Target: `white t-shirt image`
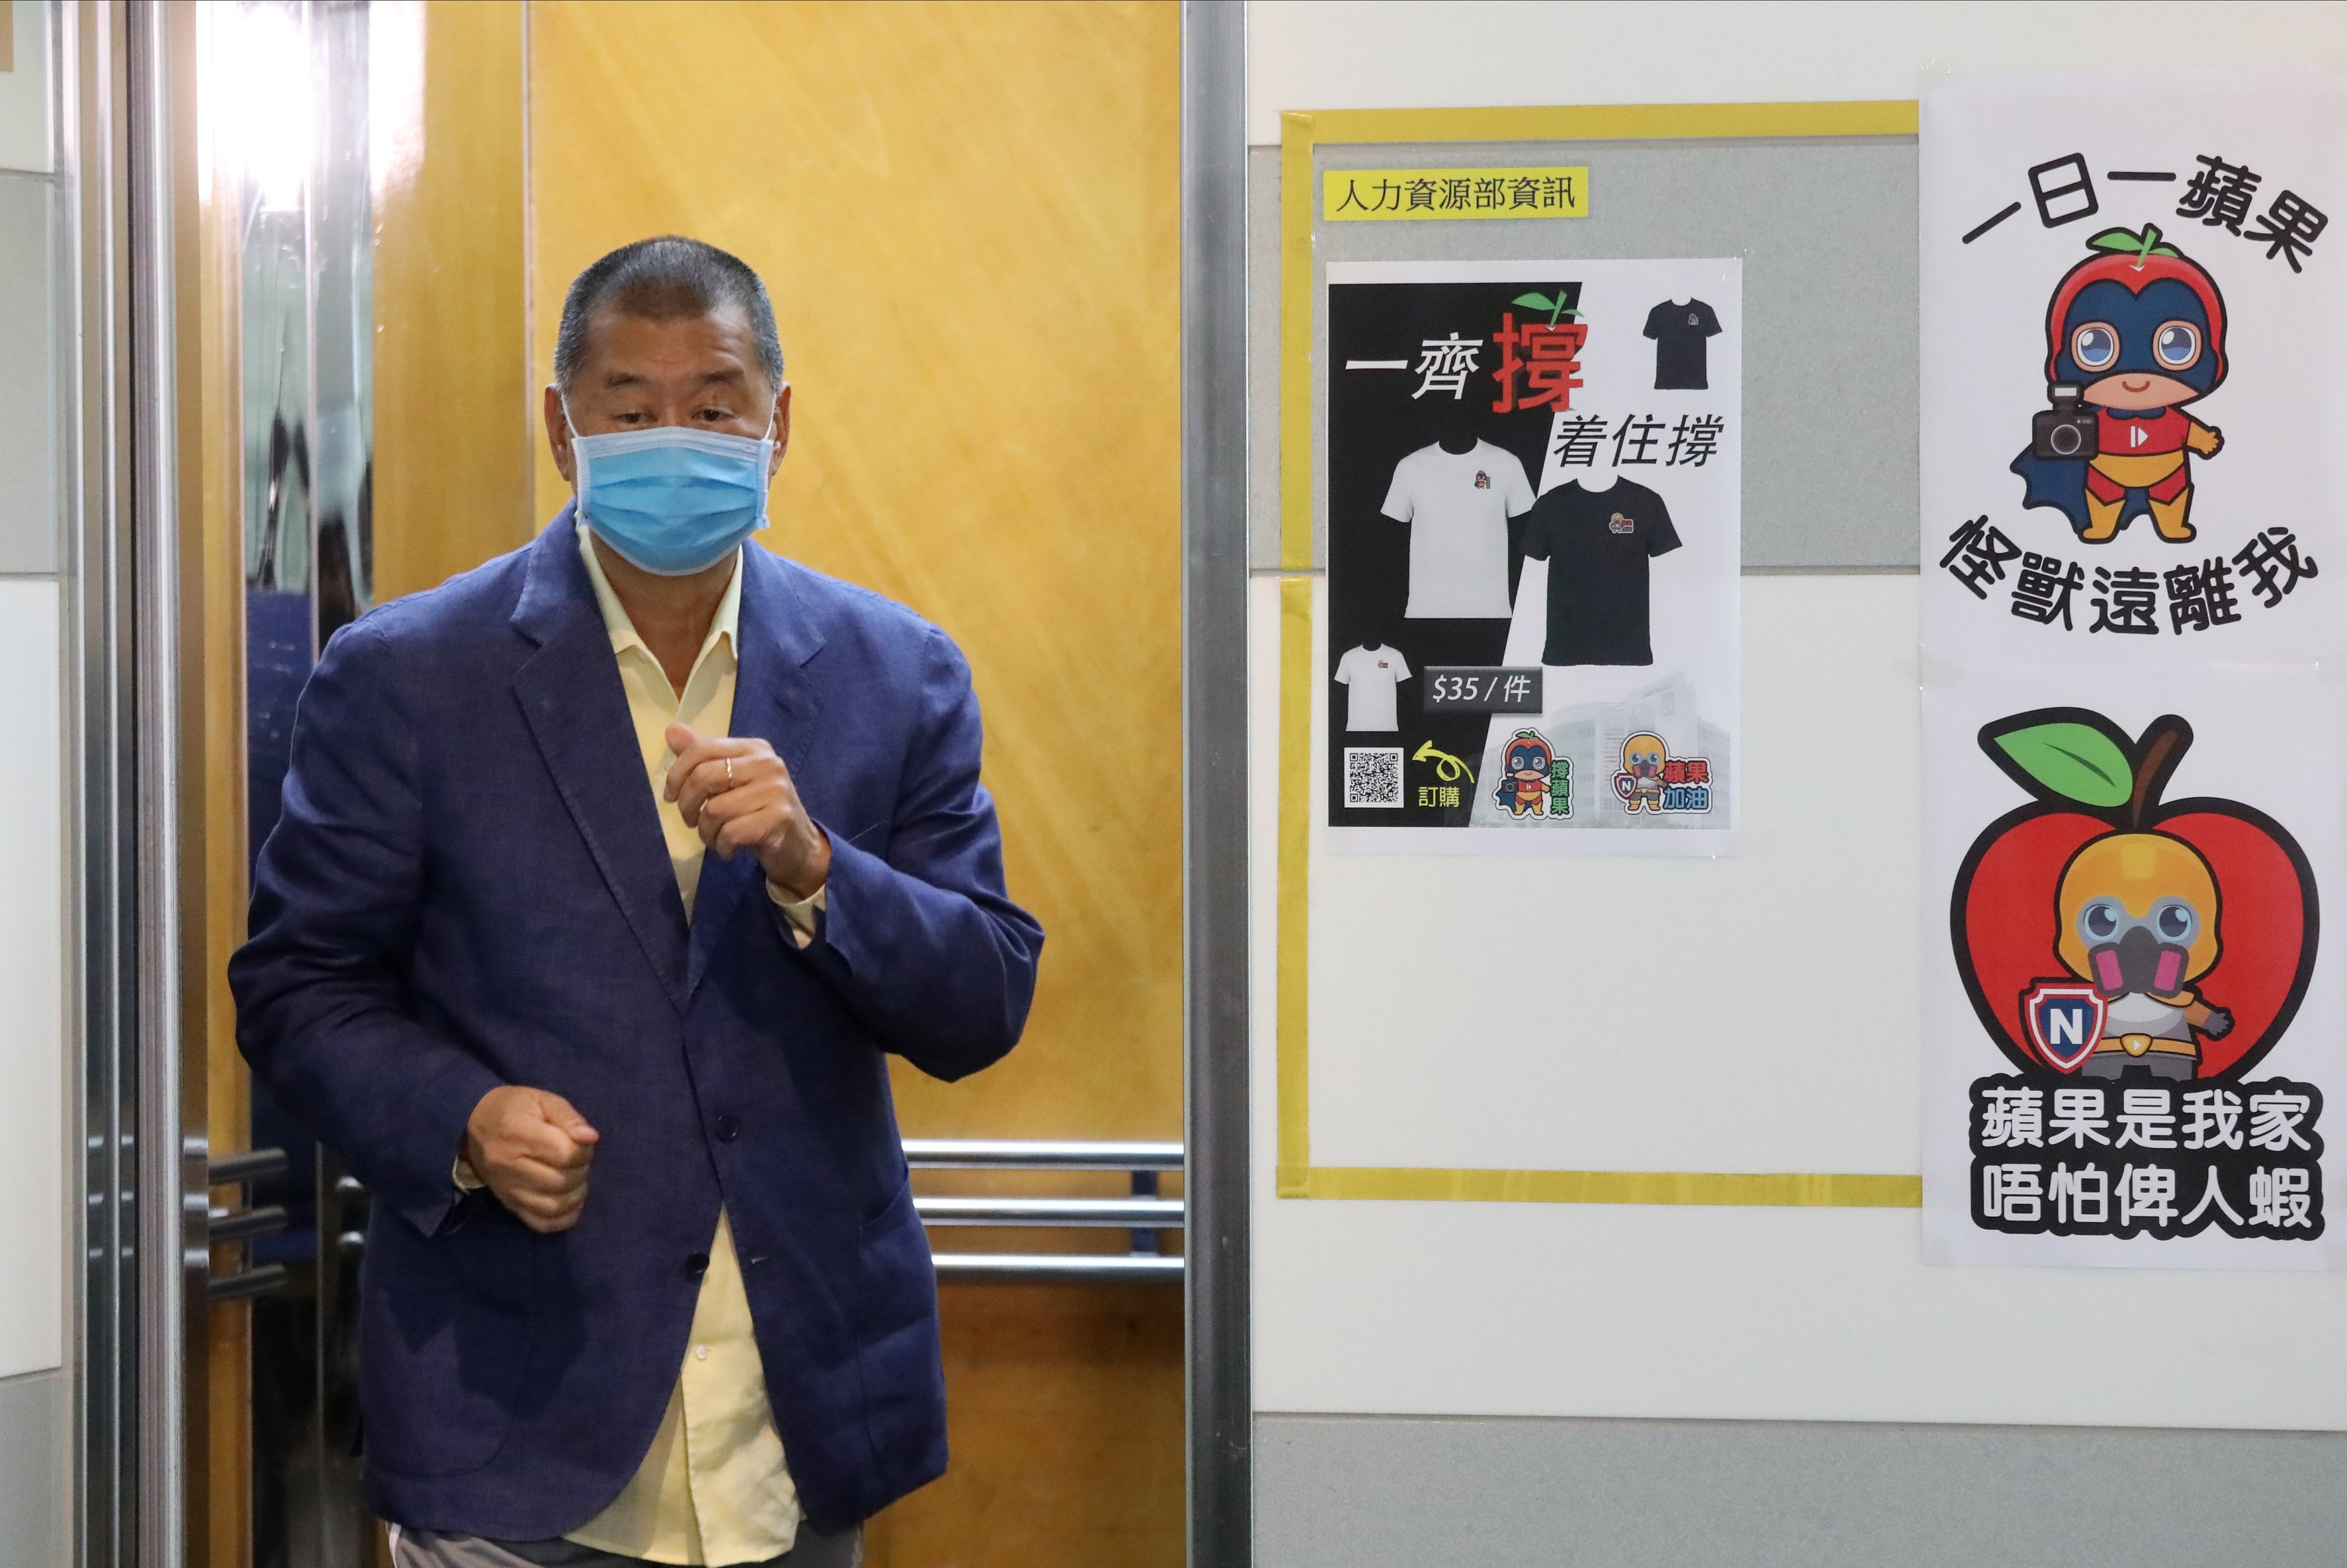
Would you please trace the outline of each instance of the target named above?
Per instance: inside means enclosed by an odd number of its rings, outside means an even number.
[[[1405,617],[1502,619],[1510,616],[1507,520],[1529,511],[1536,498],[1521,463],[1511,454],[1480,440],[1467,455],[1452,454],[1437,443],[1411,453],[1397,465],[1383,515],[1410,525],[1409,586]]]
[[[1397,683],[1413,677],[1400,651],[1382,645],[1373,648],[1353,647],[1340,660],[1333,679],[1348,687],[1346,730],[1349,732],[1378,731],[1389,732],[1398,730]]]

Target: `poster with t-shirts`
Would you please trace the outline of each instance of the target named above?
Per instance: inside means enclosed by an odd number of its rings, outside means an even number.
[[[2347,1080],[2347,971],[2321,917],[2323,890],[2347,886],[2347,697],[2339,678],[2347,651],[2347,456],[2341,447],[2347,301],[2328,218],[2347,197],[2347,78],[2332,73],[2182,73],[1962,77],[1930,94],[1922,110],[1924,1238],[1938,1262],[2292,1270],[2347,1267],[2327,1217],[2327,1096]]]
[[[1739,682],[1741,268],[1734,258],[1567,261],[1331,263],[1327,271],[1327,592],[1323,697],[1327,741],[1327,849],[1337,853],[1724,855],[1736,847]]]

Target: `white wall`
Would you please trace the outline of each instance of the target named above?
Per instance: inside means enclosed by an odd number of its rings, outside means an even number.
[[[2347,63],[2347,6],[2328,3],[2077,3],[1847,0],[1790,4],[1598,0],[1251,0],[1248,9],[1249,141],[1276,143],[1283,109],[1914,98],[1930,73],[1971,71]]]
[[[1745,578],[1745,835],[1737,858],[1710,861],[1316,857],[1316,927],[1350,908],[1374,945],[1315,943],[1312,1132],[1315,1163],[1501,1166],[1532,1147],[1563,1168],[1912,1172],[1919,1171],[1920,732],[1916,686],[1916,579],[1900,574]],[[1254,1366],[1256,1409],[1288,1412],[1663,1417],[2347,1430],[2347,1276],[1940,1267],[1923,1262],[1918,1211],[1276,1199],[1276,989],[1260,978],[1253,994]],[[1275,974],[1279,594],[1269,574],[1255,578],[1253,601],[1254,973]],[[1517,951],[1491,912],[1531,908],[1565,937],[1540,979],[1431,976],[1414,928],[1484,928],[1491,948]],[[1558,1071],[1497,1083],[1459,1072],[1479,1059],[1460,1030],[1529,1015],[1604,1038],[1604,1049],[1558,1050]],[[2133,1356],[2077,1354],[2078,1334],[2116,1323],[2158,1325],[2156,1372]],[[1610,911],[1654,904],[1677,910],[1673,943],[1644,942]]]
[[[0,733],[8,739],[0,748],[0,1378],[60,1366],[63,1305],[63,1039],[62,759],[59,693],[59,590],[54,579],[0,578]]]
[[[1267,575],[1254,585],[1254,1365],[1258,1410],[1408,1414],[1707,1417],[2347,1430],[2347,1276],[1926,1267],[1916,1212],[1350,1202],[1274,1197],[1277,591]],[[1345,1020],[1354,1034],[1414,1022],[1416,1039],[1490,1025],[1476,984],[1437,975],[1412,931],[1541,897],[1583,944],[1553,1006],[1573,1008],[1573,988],[1646,988],[1660,1050],[1674,1052],[1696,1115],[1641,1143],[1621,1122],[1670,1091],[1670,1066],[1626,1065],[1544,1126],[1519,1102],[1498,1119],[1513,1143],[1572,1143],[1591,1152],[1576,1167],[1915,1172],[1920,1114],[1914,956],[1921,950],[1912,578],[1746,579],[1746,853],[1736,866],[1320,859],[1315,870],[1315,1064],[1367,1069],[1341,1084],[1315,1078],[1314,1142],[1320,1163],[1406,1163],[1460,1146],[1462,1089],[1380,1041],[1327,1039],[1318,1026]],[[1936,71],[2347,62],[2347,5],[1306,4],[1257,0],[1250,6],[1250,139],[1276,142],[1280,109],[1915,97]],[[1586,907],[1636,900],[1630,876],[1695,897],[1683,948],[1608,945]],[[2163,1324],[2150,1362],[2075,1354],[2076,1337],[2106,1323]],[[1840,911],[1865,971],[1846,980],[1802,963],[1824,945],[1798,939]],[[1880,1021],[1868,1036],[1827,1030],[1825,993],[1860,999]],[[1872,741],[1872,764],[1823,765],[1820,752],[1861,732]],[[1610,989],[1587,1009],[1625,1031],[1638,1021]],[[1836,821],[1833,787],[1885,792]],[[1330,990],[1378,989],[1379,1007],[1354,1008]]]
[[[52,121],[49,108],[49,46],[50,0],[15,0],[12,6],[13,67],[0,74],[0,168],[48,174],[53,169]]]
[[[14,67],[0,75],[0,207],[12,231],[0,238],[0,341],[8,346],[0,425],[0,1378],[61,1367],[66,1290],[64,1266],[65,988],[61,592],[54,570],[56,486],[43,482],[53,473],[60,409],[54,349],[58,305],[46,266],[56,228],[49,0],[17,0],[10,8]],[[13,1493],[0,1484],[0,1521],[12,1520]]]

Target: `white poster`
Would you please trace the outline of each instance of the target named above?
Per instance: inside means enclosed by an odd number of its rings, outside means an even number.
[[[2347,82],[2331,75],[2173,75],[1964,78],[1927,97],[1922,121],[1922,432],[1925,782],[1924,1140],[1926,1238],[1936,1259],[1975,1263],[2293,1268],[2340,1266],[2325,1220],[2324,1095],[2342,1080],[2341,958],[2321,942],[2320,900],[2347,855],[2347,793],[2342,790],[2347,461],[2338,442],[2347,388],[2332,372],[2347,342],[2347,284],[2328,216],[2347,195]]]
[[[1739,685],[1741,274],[1738,260],[1647,259],[1565,261],[1330,264],[1327,497],[1330,556],[1326,661],[1329,778],[1327,847],[1338,853],[1725,855],[1736,844]]]

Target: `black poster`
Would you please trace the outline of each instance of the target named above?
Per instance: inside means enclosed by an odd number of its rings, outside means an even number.
[[[1735,262],[1527,262],[1519,275],[1457,278],[1440,264],[1331,264],[1327,294],[1327,824],[1333,829],[1729,828],[1727,743],[1736,725],[1738,373]],[[1344,847],[1485,847],[1487,834],[1335,841]],[[1656,851],[1720,853],[1726,846],[1709,835]],[[1530,845],[1489,841],[1489,853]]]

